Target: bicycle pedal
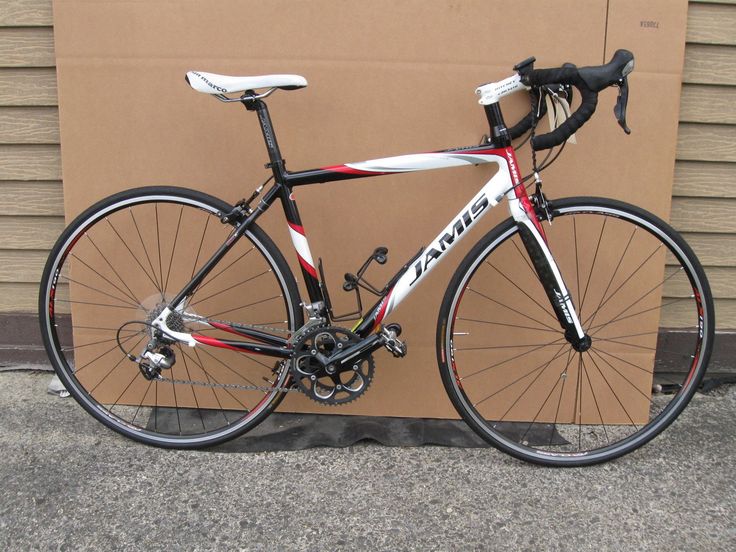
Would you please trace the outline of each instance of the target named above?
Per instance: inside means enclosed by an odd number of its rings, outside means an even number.
[[[392,354],[395,358],[401,358],[405,356],[407,352],[407,347],[406,343],[398,338],[402,331],[401,326],[395,323],[387,326],[382,329],[381,336],[384,345]]]

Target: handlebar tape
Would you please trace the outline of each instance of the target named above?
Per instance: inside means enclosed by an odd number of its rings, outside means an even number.
[[[551,148],[563,143],[585,123],[589,120],[595,111],[598,99],[598,92],[592,91],[581,77],[576,67],[563,67],[559,68],[533,70],[524,76],[524,84],[534,87],[555,83],[573,85],[578,89],[581,95],[581,103],[577,110],[564,122],[557,128],[551,132],[534,137],[531,142],[532,148],[537,151]]]

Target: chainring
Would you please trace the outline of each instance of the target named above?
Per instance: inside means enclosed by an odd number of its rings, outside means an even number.
[[[348,403],[356,399],[366,391],[372,381],[374,373],[374,362],[371,355],[359,357],[352,362],[348,371],[329,373],[330,365],[325,359],[349,346],[362,341],[359,336],[344,328],[332,326],[318,326],[301,335],[294,344],[290,365],[290,370],[295,383],[301,391],[311,399],[321,404],[336,405]]]

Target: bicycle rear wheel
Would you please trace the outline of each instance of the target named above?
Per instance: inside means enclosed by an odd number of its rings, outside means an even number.
[[[618,201],[596,198],[572,198],[552,202],[553,223],[545,226],[548,241],[573,300],[584,330],[593,338],[590,350],[578,352],[567,342],[525,250],[513,220],[507,220],[481,239],[465,258],[450,283],[440,311],[437,339],[439,365],[444,385],[457,411],[480,436],[496,447],[523,460],[546,465],[579,466],[610,460],[636,449],[664,430],[690,401],[706,369],[714,337],[713,299],[703,269],[689,246],[668,224],[648,212]]]
[[[273,410],[284,395],[280,389],[289,383],[288,366],[277,359],[213,347],[172,345],[175,365],[160,372],[168,381],[147,378],[125,352],[139,357],[151,336],[150,323],[227,238],[233,226],[219,222],[222,215],[232,209],[226,202],[196,191],[170,187],[152,187],[124,191],[101,201],[77,217],[61,235],[47,261],[40,288],[39,315],[44,345],[57,374],[72,396],[101,423],[126,436],[151,445],[182,448],[204,447],[228,440],[254,427]],[[285,338],[304,322],[294,277],[280,252],[266,234],[254,224],[186,300],[184,308],[170,315],[167,325],[179,331],[223,338],[234,337],[202,321],[235,321]]]

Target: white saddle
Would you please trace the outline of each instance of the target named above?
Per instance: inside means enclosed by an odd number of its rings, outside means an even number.
[[[196,71],[189,71],[186,75],[186,80],[194,90],[211,94],[220,94],[235,93],[266,88],[276,88],[288,90],[292,90],[308,86],[307,81],[304,77],[297,75],[281,74],[271,75],[236,77]]]

